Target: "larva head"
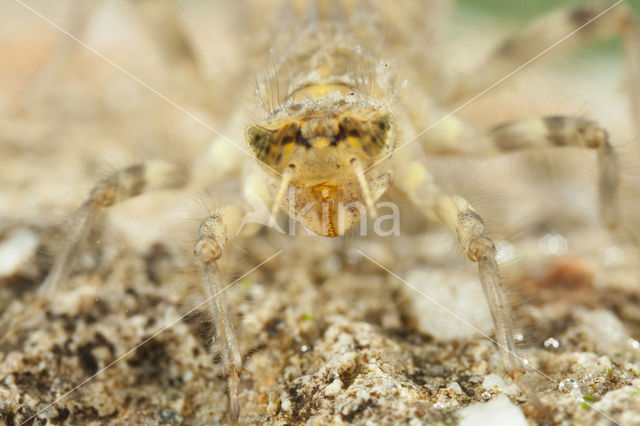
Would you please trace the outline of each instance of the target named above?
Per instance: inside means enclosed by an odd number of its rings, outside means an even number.
[[[252,125],[247,128],[246,135],[248,143],[258,160],[282,176],[282,182],[276,198],[276,209],[283,206],[293,218],[301,221],[315,233],[327,236],[342,235],[358,223],[367,208],[374,215],[373,201],[383,194],[389,185],[388,175],[381,172],[378,166],[392,151],[395,143],[392,117],[389,112],[378,110],[350,110],[321,114],[306,114],[295,118],[287,117],[273,120],[262,125]]]

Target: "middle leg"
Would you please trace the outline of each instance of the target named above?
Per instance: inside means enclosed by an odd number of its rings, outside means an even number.
[[[481,157],[495,155],[502,153],[530,150],[538,150],[569,147],[595,150],[600,174],[598,179],[601,219],[609,229],[618,229],[621,215],[618,204],[619,177],[618,162],[615,150],[610,141],[607,131],[592,121],[583,118],[567,116],[551,116],[518,120],[497,126],[484,133],[480,134],[463,121],[453,116],[443,123],[444,130],[422,140],[422,147],[428,154],[441,155],[465,155]],[[438,136],[439,140],[434,140],[432,136]]]
[[[221,346],[224,365],[227,378],[229,405],[229,416],[231,424],[237,424],[240,409],[238,398],[239,386],[242,369],[242,358],[224,290],[221,271],[218,262],[222,255],[222,251],[235,236],[240,228],[242,219],[242,212],[240,208],[231,207],[226,209],[217,211],[206,218],[201,224],[194,252],[199,269],[210,314],[215,325],[216,335],[216,340]]]

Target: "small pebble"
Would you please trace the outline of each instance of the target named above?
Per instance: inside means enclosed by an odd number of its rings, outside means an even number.
[[[557,349],[559,347],[559,343],[555,338],[551,337],[544,341],[544,347],[549,348]]]
[[[578,384],[577,383],[574,379],[568,378],[559,383],[559,389],[561,392],[568,393],[578,388]]]

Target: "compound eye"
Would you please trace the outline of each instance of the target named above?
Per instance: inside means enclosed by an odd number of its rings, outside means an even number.
[[[251,125],[247,127],[245,134],[248,144],[257,159],[265,163],[269,164],[269,156],[273,142],[275,132],[256,125]]]
[[[373,120],[371,122],[370,133],[371,131],[371,141],[376,149],[378,154],[385,154],[389,152],[393,149],[394,140],[393,139],[393,126],[391,114],[387,113],[382,113]]]
[[[273,130],[256,125],[251,125],[247,127],[245,133],[248,144],[257,159],[271,168],[280,171],[289,165],[289,159],[293,150],[292,146],[298,143],[299,137],[299,123],[295,122],[289,122],[281,127]]]
[[[375,160],[382,157],[392,151],[394,146],[393,127],[392,117],[390,113],[384,112],[376,114],[373,118],[366,120],[359,120],[352,117],[345,117],[341,120],[340,127],[340,133],[352,147],[361,150],[368,157]]]

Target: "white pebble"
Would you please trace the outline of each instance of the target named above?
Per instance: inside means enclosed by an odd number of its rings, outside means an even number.
[[[489,402],[473,404],[458,411],[460,418],[459,426],[523,426],[527,425],[526,419],[520,408],[512,404],[510,400],[504,395],[499,395]]]
[[[290,400],[289,399],[285,399],[281,401],[281,409],[286,412],[287,412],[291,411],[292,407],[292,404]]]
[[[342,384],[341,379],[337,378],[331,383],[325,387],[324,391],[325,395],[330,396],[334,396],[338,394],[342,389]]]
[[[544,341],[544,346],[547,348],[551,348],[556,349],[559,347],[559,343],[555,338],[551,337]]]
[[[499,375],[495,374],[488,374],[484,379],[482,385],[484,389],[491,391],[496,390],[502,393],[509,395],[515,396],[520,394],[521,392],[520,388],[513,382],[509,383],[505,382]]]
[[[464,393],[461,387],[458,382],[453,382],[448,385],[448,388],[452,390],[457,394],[461,395],[464,394]]]
[[[8,277],[17,273],[22,265],[34,255],[39,243],[39,239],[37,235],[30,230],[23,228],[14,232],[0,244],[0,277]]]

